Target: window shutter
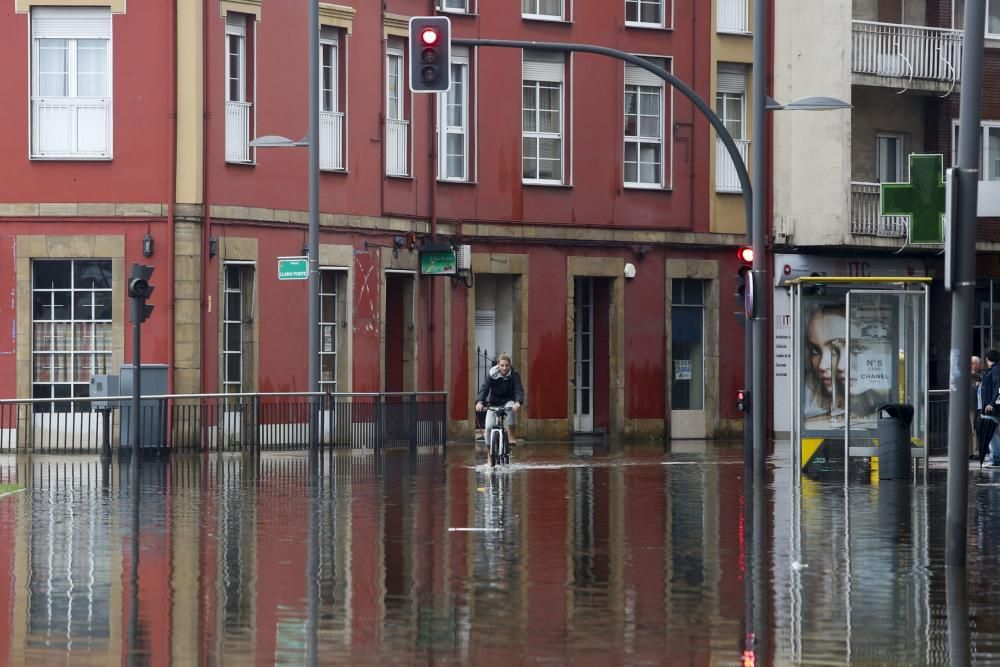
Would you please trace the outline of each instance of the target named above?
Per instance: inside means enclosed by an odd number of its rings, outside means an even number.
[[[31,10],[32,32],[34,38],[91,39],[111,39],[111,13],[109,7],[36,7]]]
[[[226,34],[242,36],[245,37],[246,33],[247,15],[241,14],[242,13],[229,12],[226,16]]]
[[[565,61],[562,53],[554,53],[525,51],[523,56],[522,71],[523,80],[554,82],[562,83],[564,79]]]
[[[451,61],[455,64],[469,64],[469,48],[464,46],[456,46],[451,46]]]
[[[665,83],[661,78],[650,72],[640,67],[626,63],[625,68],[625,84],[630,85],[653,86],[661,86]],[[644,58],[652,64],[660,67],[669,72],[669,67],[666,59],[660,58]]]
[[[719,93],[740,94],[744,94],[746,90],[746,70],[742,68],[720,67],[718,71],[716,90]]]
[[[321,26],[320,35],[321,40],[328,43],[339,44],[339,37],[337,28],[330,26]]]

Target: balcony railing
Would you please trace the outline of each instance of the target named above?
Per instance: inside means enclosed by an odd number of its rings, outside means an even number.
[[[70,97],[36,98],[31,99],[32,123],[32,156],[46,158],[50,157],[71,158],[111,158],[111,130],[112,106],[110,98],[74,98]]]
[[[717,32],[730,33],[738,33],[745,34],[750,32],[749,27],[748,0],[718,0],[717,9]]]
[[[738,178],[735,166],[724,144],[721,139],[717,139],[716,156],[716,192],[737,193],[743,192]],[[745,165],[747,161],[750,140],[737,139],[735,141]]]
[[[855,235],[899,238],[907,236],[907,218],[903,216],[880,216],[880,190],[879,183],[851,182],[851,233]]]
[[[962,45],[962,33],[956,30],[907,25],[854,20],[852,24],[852,68],[854,72],[880,76],[924,79],[947,82],[959,82],[961,75]]]
[[[320,169],[327,170],[340,170],[344,169],[343,152],[343,112],[334,112],[320,111]]]
[[[250,116],[252,104],[248,102],[226,101],[226,162],[246,163],[251,161],[249,140],[250,132]]]
[[[388,119],[386,123],[386,173],[390,176],[409,176],[407,154],[409,121],[397,119]]]

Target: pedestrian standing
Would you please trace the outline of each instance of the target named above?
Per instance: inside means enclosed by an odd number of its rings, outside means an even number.
[[[977,433],[980,463],[985,467],[992,467],[995,461],[994,455],[1000,455],[1000,450],[988,456],[988,451],[994,448],[993,440],[997,430],[1000,412],[1000,366],[997,365],[1000,360],[1000,351],[991,348],[986,355],[986,362],[987,370],[983,375],[979,388],[978,399],[982,406],[980,417],[980,427]],[[996,462],[1000,462],[999,456]]]
[[[976,434],[979,426],[979,414],[982,409],[981,399],[979,395],[979,389],[982,381],[983,373],[983,363],[981,358],[977,356],[972,356],[970,361],[971,383],[970,422],[970,459],[974,459],[978,457],[978,450]]]

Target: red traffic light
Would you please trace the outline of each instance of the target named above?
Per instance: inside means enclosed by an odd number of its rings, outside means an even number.
[[[439,36],[437,30],[433,28],[427,27],[422,30],[420,34],[421,42],[425,45],[434,45],[438,40]]]
[[[748,246],[740,246],[737,251],[737,256],[739,260],[748,264],[753,263],[753,257],[754,253],[752,247]]]

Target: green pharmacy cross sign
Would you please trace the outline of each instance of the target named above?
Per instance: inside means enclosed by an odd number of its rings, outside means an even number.
[[[910,220],[908,236],[910,244],[940,244],[944,242],[944,227],[943,220],[946,208],[946,188],[943,179],[943,156],[939,154],[911,154],[909,158],[910,172],[910,183],[885,183],[880,186],[881,216],[908,216]]]

